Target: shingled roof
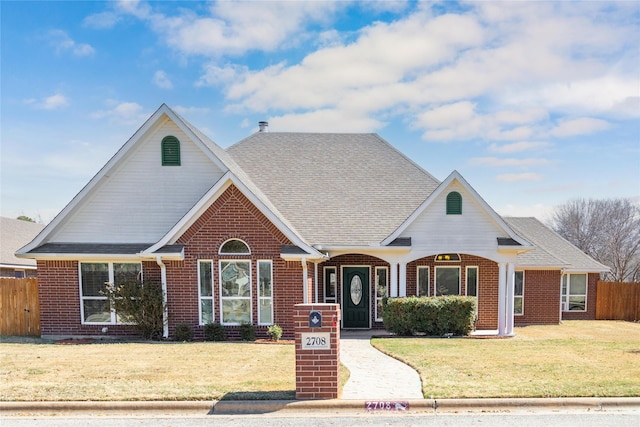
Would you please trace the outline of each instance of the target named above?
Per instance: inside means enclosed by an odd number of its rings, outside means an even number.
[[[276,207],[286,217],[308,242],[318,245],[366,245],[380,242],[396,229],[434,190],[439,184],[438,180],[405,156],[376,134],[295,133],[259,132],[226,149],[235,161]]]
[[[518,266],[523,268],[527,267],[538,268],[551,267],[583,272],[604,272],[610,269],[590,257],[535,218],[531,217],[507,217],[503,219],[516,233],[529,241],[534,245],[534,250],[518,255]]]

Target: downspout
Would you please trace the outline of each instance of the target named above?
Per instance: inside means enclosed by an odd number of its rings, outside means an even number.
[[[319,299],[318,279],[318,262],[314,260],[314,270],[315,268],[314,276],[315,274],[314,283],[314,289],[315,293],[314,298],[314,303],[319,303],[318,297]]]
[[[304,305],[309,303],[308,298],[309,298],[308,291],[308,271],[307,262],[306,258],[303,257],[301,260],[303,271],[303,301]]]
[[[161,284],[162,288],[163,308],[163,338],[169,338],[168,310],[167,291],[166,269],[166,265],[163,263],[160,255],[157,255],[156,261],[159,266],[161,270]]]

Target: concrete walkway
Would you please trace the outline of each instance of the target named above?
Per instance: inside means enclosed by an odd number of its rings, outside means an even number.
[[[406,364],[384,354],[371,346],[370,340],[373,335],[384,334],[384,331],[346,331],[342,330],[340,339],[341,361],[350,371],[350,377],[343,389],[342,399],[395,400],[423,399],[421,381],[417,372]]]

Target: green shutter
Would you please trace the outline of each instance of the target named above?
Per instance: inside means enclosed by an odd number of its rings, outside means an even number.
[[[168,136],[163,139],[161,144],[162,156],[162,166],[181,166],[180,151],[180,142],[176,137],[172,136]]]
[[[462,215],[462,198],[459,192],[452,192],[447,195],[446,204],[446,215]]]

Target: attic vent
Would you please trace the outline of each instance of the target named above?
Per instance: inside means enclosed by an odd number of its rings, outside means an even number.
[[[181,166],[180,151],[180,143],[178,139],[174,136],[168,136],[163,139],[161,143],[162,159],[162,166]]]
[[[462,215],[462,198],[460,193],[453,191],[448,194],[446,200],[446,215]]]
[[[268,122],[266,121],[260,121],[259,124],[259,132],[268,132]]]

